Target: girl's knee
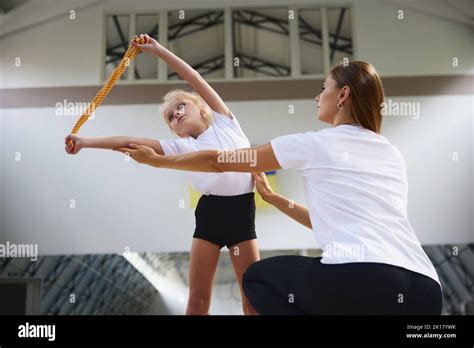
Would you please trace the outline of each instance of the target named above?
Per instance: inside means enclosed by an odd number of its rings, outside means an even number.
[[[259,271],[258,270],[260,267],[262,260],[253,263],[249,265],[244,273],[243,272],[242,279],[242,283],[254,281],[258,278]]]
[[[194,294],[190,293],[187,305],[187,311],[186,309],[187,314],[207,314],[209,310],[210,306],[210,299],[206,297],[208,296],[203,296],[199,294]]]
[[[255,310],[251,304],[247,301],[245,303],[244,301],[242,308],[243,306],[243,311],[244,315],[258,315],[257,311]]]

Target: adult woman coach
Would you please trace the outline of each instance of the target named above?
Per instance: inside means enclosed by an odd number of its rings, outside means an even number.
[[[252,264],[243,275],[244,289],[251,304],[259,314],[441,314],[441,287],[435,269],[422,248],[407,218],[407,180],[405,162],[396,147],[380,134],[382,118],[381,111],[384,95],[380,79],[374,68],[366,62],[354,61],[345,66],[339,65],[332,69],[325,80],[321,94],[317,96],[319,119],[334,126],[320,131],[289,135],[274,139],[268,144],[254,148],[225,151],[204,151],[175,156],[159,156],[150,148],[131,144],[129,148],[120,148],[120,152],[128,152],[136,161],[157,167],[193,171],[226,172],[261,172],[279,169],[297,169],[303,176],[308,210],[302,206],[289,204],[289,200],[281,196],[268,200],[297,221],[311,228],[323,249],[322,257],[283,256],[268,258]],[[256,164],[243,161],[236,163],[235,159],[253,157],[240,155],[249,151],[256,151]],[[260,181],[263,176],[256,176],[258,187],[264,187]]]

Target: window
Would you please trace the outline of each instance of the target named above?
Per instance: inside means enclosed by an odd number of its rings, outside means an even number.
[[[233,22],[233,45],[234,57],[233,61],[235,78],[246,77],[286,77],[290,75],[290,53],[288,8],[280,9],[235,9],[232,14]]]
[[[333,66],[347,57],[350,61],[353,55],[352,51],[351,18],[350,20],[349,8],[329,8],[325,14],[320,7],[316,9],[302,9],[298,11],[301,70],[301,75],[316,74],[325,74],[325,60],[328,59],[329,66]],[[328,25],[328,33],[327,37],[329,50],[328,48],[327,57],[325,55],[323,45],[323,16],[326,16]]]
[[[310,74],[324,74],[324,69],[323,40],[322,36],[321,13],[320,9],[312,10],[307,9],[298,11],[298,21],[301,65],[301,74],[305,75]]]
[[[349,8],[329,8],[328,11],[329,38],[330,52],[330,65],[332,66],[343,60],[344,58],[353,59],[352,36],[352,23]]]
[[[322,76],[327,73],[329,68],[346,58],[353,59],[352,25],[350,7],[346,6],[337,6],[301,7],[293,6],[289,7],[266,8],[256,7],[225,9],[162,10],[154,13],[106,14],[105,74],[104,79],[108,77],[121,60],[134,34],[148,33],[189,64],[208,80],[246,79],[297,78],[301,76]],[[135,81],[140,80],[159,81],[180,80],[179,76],[156,57],[149,54],[140,54],[122,76],[121,80]],[[160,40],[158,35],[162,35],[166,39]],[[161,29],[160,18],[163,24]]]
[[[139,80],[142,79],[158,79],[158,64],[157,57],[153,56],[149,54],[139,54],[135,59],[134,69],[135,79]],[[136,15],[136,33],[145,33],[154,38],[158,40],[159,26],[159,18],[158,14],[152,14],[148,15]]]
[[[106,20],[106,28],[107,32],[106,39],[105,68],[105,74],[104,78],[106,79],[119,64],[129,45],[129,30],[130,22],[129,15],[109,15]],[[129,68],[123,74],[120,79],[127,79]]]
[[[169,12],[168,43],[168,49],[169,49],[189,64],[203,76],[207,78],[224,78],[225,74],[224,55],[224,11],[220,10],[199,11],[183,10]],[[172,69],[168,68],[168,79],[173,80],[180,78]]]

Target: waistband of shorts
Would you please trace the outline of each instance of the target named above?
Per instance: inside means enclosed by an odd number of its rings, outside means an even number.
[[[230,201],[234,200],[245,199],[254,198],[255,192],[248,192],[250,193],[246,193],[238,195],[229,196],[209,195],[202,195],[201,198],[207,200],[226,200]]]

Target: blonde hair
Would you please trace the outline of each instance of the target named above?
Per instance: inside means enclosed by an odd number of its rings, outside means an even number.
[[[187,91],[182,89],[176,89],[168,92],[163,98],[163,102],[160,108],[160,112],[162,113],[163,117],[170,128],[172,129],[169,121],[165,111],[169,104],[177,98],[181,97],[181,98],[189,100],[195,104],[199,109],[204,108],[205,112],[206,112],[203,116],[208,124],[212,123],[214,121],[212,115],[212,111],[208,104],[204,100],[198,93],[194,92]]]

